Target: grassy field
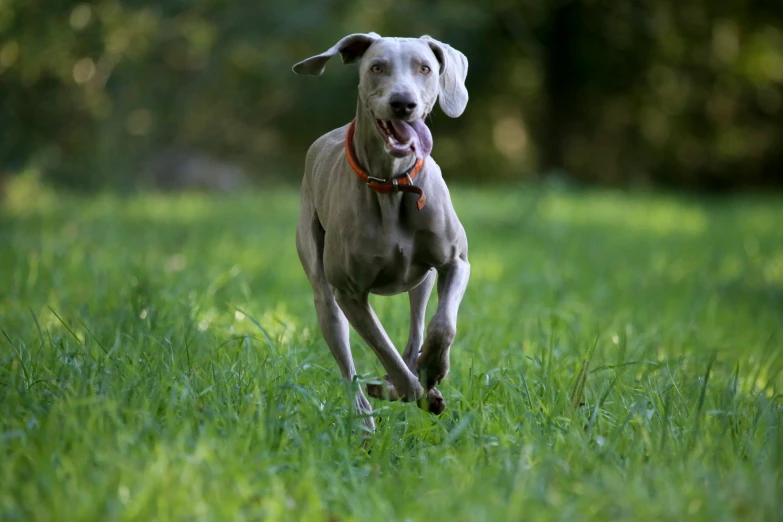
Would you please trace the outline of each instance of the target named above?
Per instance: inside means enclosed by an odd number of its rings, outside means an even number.
[[[0,521],[167,520],[448,521],[543,520],[772,521],[783,514],[783,376],[783,202],[770,197],[713,201],[604,192],[575,193],[536,189],[474,190],[457,187],[453,198],[469,235],[472,278],[461,311],[450,374],[441,388],[449,408],[437,419],[411,405],[375,402],[380,429],[365,450],[360,447],[358,421],[348,407],[350,395],[318,330],[309,288],[293,248],[299,195],[285,189],[216,200],[201,196],[74,199],[43,193],[11,194],[0,224]],[[406,295],[372,301],[393,340],[404,346],[409,314]],[[358,370],[366,379],[382,374],[378,361],[354,334],[352,341]]]

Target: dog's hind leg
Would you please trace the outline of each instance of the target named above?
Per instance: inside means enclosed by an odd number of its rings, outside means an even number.
[[[409,291],[410,311],[410,328],[408,342],[405,350],[403,354],[403,359],[408,367],[412,372],[416,372],[417,361],[423,340],[425,326],[426,310],[428,301],[436,280],[436,270],[431,268],[424,280],[416,287]]]
[[[409,291],[410,311],[410,326],[408,342],[403,353],[403,359],[410,370],[415,373],[417,369],[417,362],[423,342],[424,335],[427,304],[437,278],[437,273],[435,269],[431,269],[423,281],[416,287]],[[426,404],[429,411],[438,415],[445,410],[446,405],[441,393],[436,388],[430,388],[427,393]],[[378,396],[378,391],[374,394],[368,386],[368,393],[374,397]],[[387,387],[390,381],[386,375]]]
[[[303,204],[302,213],[297,229],[297,250],[302,264],[313,289],[316,312],[320,328],[327,344],[339,367],[343,378],[351,383],[355,379],[356,374],[349,342],[349,325],[347,319],[337,303],[324,274],[323,263],[324,231],[314,210]],[[376,431],[372,413],[372,408],[359,385],[354,400],[356,410],[360,414],[365,425],[371,431]]]

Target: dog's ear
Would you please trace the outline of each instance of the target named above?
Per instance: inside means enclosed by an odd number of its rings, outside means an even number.
[[[450,46],[425,35],[420,38],[427,42],[438,60],[440,65],[440,72],[439,79],[440,83],[439,104],[444,113],[449,117],[456,118],[464,112],[468,101],[468,94],[465,84],[468,68],[468,60],[464,54]]]
[[[357,62],[374,42],[381,38],[377,33],[368,33],[366,34],[354,34],[346,36],[325,52],[301,61],[293,66],[293,72],[299,75],[322,75],[328,60],[338,53],[340,54],[344,64],[351,64]]]

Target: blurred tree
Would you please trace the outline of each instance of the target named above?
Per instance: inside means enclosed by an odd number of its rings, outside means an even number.
[[[450,120],[436,110],[430,121],[436,136],[435,153],[449,178],[518,179],[537,172],[562,172],[577,180],[615,184],[645,184],[714,189],[783,184],[783,13],[778,0],[726,0],[718,4],[699,0],[633,0],[621,3],[598,0],[501,0],[485,5],[465,0],[341,0],[250,3],[226,0],[100,0],[82,3],[59,0],[0,0],[0,171],[8,173],[29,164],[41,170],[49,181],[75,188],[134,187],[155,158],[205,154],[239,163],[257,179],[299,180],[304,151],[320,133],[350,120],[355,109],[356,68],[343,69],[337,60],[321,78],[296,78],[290,71],[291,64],[327,48],[346,33],[371,31],[400,36],[432,35],[461,49],[470,59],[468,111],[459,120]]]

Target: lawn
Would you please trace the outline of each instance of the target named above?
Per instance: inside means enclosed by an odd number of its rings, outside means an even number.
[[[285,188],[220,198],[195,195],[80,198],[19,190],[11,194],[0,219],[0,521],[212,520],[400,521],[409,520],[487,521],[506,520],[781,521],[783,510],[783,337],[783,202],[778,198],[754,196],[718,200],[666,195],[634,195],[603,191],[577,192],[536,188],[475,189],[453,188],[454,203],[469,235],[472,276],[461,310],[449,376],[440,388],[449,408],[438,418],[405,404],[374,402],[380,427],[365,449],[360,446],[360,422],[349,408],[350,385],[344,384],[316,325],[311,293],[293,247],[299,194]],[[396,345],[404,345],[408,327],[408,297],[373,298],[375,308]],[[380,364],[356,335],[351,338],[358,371],[366,379],[382,374]]]

